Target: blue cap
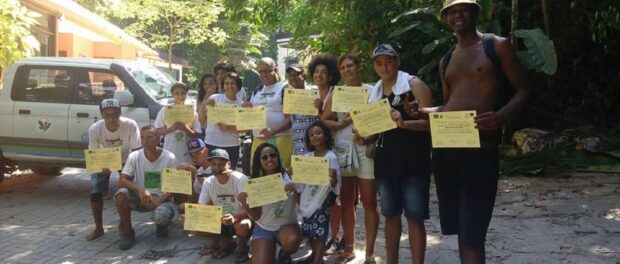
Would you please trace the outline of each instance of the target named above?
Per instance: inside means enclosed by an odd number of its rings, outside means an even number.
[[[395,57],[399,57],[398,53],[395,50],[391,45],[387,44],[379,44],[373,51],[373,56],[372,54],[373,61],[377,56],[382,55],[386,55]]]
[[[185,155],[189,155],[190,154],[201,150],[204,148],[206,148],[206,144],[205,143],[202,139],[198,138],[192,138],[187,142],[187,146],[188,150]]]
[[[210,151],[207,159],[210,160],[214,158],[221,158],[226,160],[230,160],[228,152],[226,150],[218,148],[217,148]]]

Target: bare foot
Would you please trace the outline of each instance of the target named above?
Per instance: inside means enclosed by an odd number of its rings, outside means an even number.
[[[89,241],[91,241],[100,237],[104,235],[104,230],[102,229],[95,229],[94,231],[86,236],[86,240]]]

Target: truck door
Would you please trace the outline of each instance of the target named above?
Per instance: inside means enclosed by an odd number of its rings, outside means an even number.
[[[13,109],[14,116],[13,121],[13,138],[2,151],[18,153],[25,155],[34,155],[64,157],[70,157],[67,140],[67,130],[70,96],[75,81],[72,70],[60,67],[38,66],[21,66],[17,71],[12,89],[11,97],[14,102]]]

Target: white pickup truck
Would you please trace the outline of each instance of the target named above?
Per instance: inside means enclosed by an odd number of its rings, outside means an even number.
[[[171,76],[148,64],[129,61],[76,58],[41,57],[21,59],[4,70],[4,80],[0,94],[0,157],[2,161],[0,168],[0,180],[4,176],[5,164],[16,164],[22,169],[28,168],[39,174],[57,174],[64,166],[84,167],[84,151],[88,143],[88,128],[100,118],[99,104],[105,98],[116,98],[121,102],[123,115],[133,119],[141,126],[152,123],[161,107],[171,102],[170,87],[175,80]]]

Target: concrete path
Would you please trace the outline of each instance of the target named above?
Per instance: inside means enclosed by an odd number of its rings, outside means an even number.
[[[7,178],[0,186],[0,263],[233,263],[235,253],[224,260],[217,261],[197,254],[197,248],[205,244],[205,238],[187,235],[177,226],[172,228],[168,239],[159,239],[154,236],[154,225],[149,213],[133,214],[133,221],[138,243],[128,251],[118,251],[117,215],[110,197],[105,199],[104,220],[106,235],[92,242],[86,242],[84,236],[93,228],[88,199],[89,178],[81,169],[65,169],[62,176],[50,177],[28,174]],[[501,178],[496,205],[487,240],[487,259],[489,263],[620,263],[620,175],[608,174],[576,174],[567,179],[511,177]],[[437,200],[433,189],[431,193],[431,219],[426,222],[428,236],[426,263],[458,263],[458,252],[456,237],[441,237],[437,212]],[[140,259],[141,255],[149,250],[166,250],[177,249],[173,257],[163,257],[156,261]],[[356,225],[356,251],[359,258],[349,263],[363,263],[363,222]],[[400,263],[410,263],[407,231],[405,226],[401,238]],[[385,263],[383,228],[381,224],[376,245],[378,263]],[[298,258],[308,253],[308,245],[294,257]],[[358,210],[358,222],[362,222],[362,210]],[[326,263],[333,263],[335,257],[326,258]],[[117,188],[113,179],[111,188]]]

